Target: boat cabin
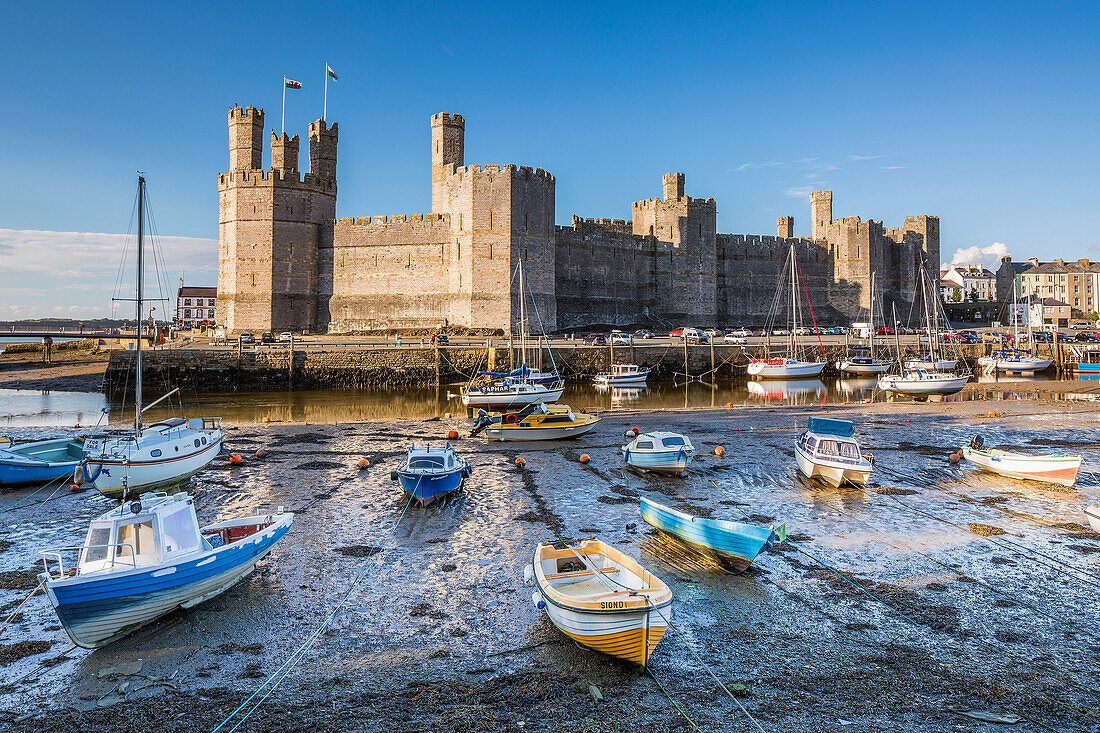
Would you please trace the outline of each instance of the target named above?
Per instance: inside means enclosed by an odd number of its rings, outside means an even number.
[[[168,495],[161,493],[144,493],[139,500],[127,502],[92,521],[79,559],[78,574],[109,571],[117,572],[147,565],[157,565],[180,556],[212,547],[201,536],[192,498],[185,494]]]
[[[633,364],[613,364],[611,370],[611,376],[616,377],[635,376],[647,372],[637,365]]]
[[[448,445],[442,448],[433,448],[429,446],[420,447],[414,446],[409,449],[403,471],[420,474],[429,473],[446,473],[461,468],[459,460],[453,450]]]
[[[633,445],[633,450],[653,450],[657,451],[666,450],[690,449],[694,447],[686,437],[680,434],[669,432],[654,432],[652,433],[643,433],[636,438]]]
[[[855,427],[851,421],[831,418],[821,418],[811,417],[808,422],[808,430],[799,436],[798,445],[807,452],[815,456],[831,459],[845,459],[863,461],[858,441],[853,436]]]

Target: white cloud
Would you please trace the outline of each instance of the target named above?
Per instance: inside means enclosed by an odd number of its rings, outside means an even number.
[[[783,195],[794,198],[808,198],[812,191],[817,190],[817,187],[813,186],[799,186],[795,187],[791,187],[784,190]]]
[[[879,166],[879,170],[900,170],[907,169],[909,166],[897,165],[892,165],[890,166]]]
[[[858,155],[853,154],[846,157],[848,161],[863,161],[872,160],[884,157],[888,157],[893,154]]]
[[[749,169],[777,167],[788,165],[784,162],[780,161],[768,161],[770,162],[756,163],[751,162],[747,163],[744,163],[736,168],[730,170],[732,172],[737,172]]]
[[[126,261],[118,297],[131,297],[134,285],[136,236],[123,234],[0,229],[0,312],[12,319],[63,313],[81,317],[100,317],[123,312],[111,302],[124,257]],[[188,283],[215,285],[217,277],[217,239],[159,235],[153,239],[156,248],[146,247],[146,292],[151,297],[174,298],[178,277],[185,273]],[[169,302],[156,304],[159,313],[175,304]],[[162,292],[156,281],[158,270],[166,291]]]
[[[996,271],[1000,266],[1002,257],[1011,255],[1004,243],[995,242],[990,245],[984,247],[976,245],[966,248],[957,248],[951,259],[951,264],[979,264],[992,271]]]

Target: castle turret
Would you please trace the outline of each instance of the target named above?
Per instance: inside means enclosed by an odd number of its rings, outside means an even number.
[[[665,202],[675,201],[685,196],[685,176],[683,173],[675,172],[673,173],[668,173],[663,176],[663,198]]]
[[[271,130],[271,150],[272,168],[281,170],[297,172],[298,168],[299,146],[299,135],[289,137],[285,132],[279,137]]]
[[[794,234],[794,218],[790,216],[777,217],[777,236],[781,238],[793,238]]]
[[[818,190],[811,193],[811,213],[812,239],[817,240],[825,239],[827,235],[827,228],[833,222],[832,211],[832,190]]]
[[[432,211],[440,213],[446,211],[444,184],[446,178],[445,167],[451,165],[464,166],[464,135],[465,123],[463,117],[458,114],[441,113],[432,116],[431,121],[432,204]]]
[[[309,124],[310,158],[310,166],[309,173],[325,181],[336,182],[338,130],[338,124],[334,123],[329,129],[324,119],[319,119]]]
[[[230,162],[229,171],[262,169],[262,148],[264,120],[264,113],[262,108],[258,110],[252,106],[242,109],[239,105],[229,109],[228,118]]]

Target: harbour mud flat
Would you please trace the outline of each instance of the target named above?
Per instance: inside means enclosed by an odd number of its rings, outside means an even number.
[[[51,356],[51,363],[44,363],[42,352],[32,351],[13,353],[0,353],[0,388],[98,392],[101,388],[109,357],[109,352],[80,349],[56,349]]]
[[[517,445],[462,438],[453,444],[473,464],[473,475],[460,494],[427,509],[409,508],[388,474],[410,442],[442,442],[449,428],[469,432],[460,420],[391,420],[341,424],[240,425],[228,431],[228,448],[246,458],[240,467],[222,459],[190,483],[203,521],[279,504],[297,513],[294,527],[253,574],[218,598],[161,620],[97,652],[73,648],[41,594],[20,605],[37,583],[33,570],[38,550],[82,544],[88,519],[112,506],[97,494],[0,494],[0,616],[16,615],[0,636],[0,730],[212,731],[258,689],[262,690],[221,730],[229,730],[259,702],[241,729],[260,731],[389,731],[418,730],[661,731],[700,730],[756,731],[743,709],[767,731],[988,731],[995,727],[982,719],[1016,720],[1013,731],[1097,730],[1100,647],[1100,537],[1090,531],[1081,508],[1100,501],[1100,414],[1092,404],[984,402],[757,408],[609,413],[594,433],[574,442]],[[648,673],[573,644],[533,606],[521,575],[538,541],[596,535],[631,554],[668,583],[675,594],[673,627],[658,647]],[[702,516],[786,525],[791,541],[759,557],[747,574],[734,575],[650,529],[637,513],[639,495]],[[832,489],[805,482],[795,474],[792,445],[809,414],[851,418],[878,468],[868,489]],[[947,454],[977,433],[989,443],[1084,454],[1086,466],[1074,491],[1012,480],[949,464]],[[690,473],[679,480],[626,473],[618,450],[631,426],[687,432],[700,451]],[[273,691],[263,685],[314,632],[317,636],[290,665]],[[737,697],[726,696],[699,660]]]

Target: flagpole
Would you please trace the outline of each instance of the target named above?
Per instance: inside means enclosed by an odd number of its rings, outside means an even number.
[[[327,81],[329,74],[328,75],[329,68],[326,61],[326,67],[324,75],[324,107],[322,119],[324,121],[327,117]]]
[[[283,80],[282,99],[282,107],[281,130],[281,135],[285,133],[285,99],[286,83],[287,79],[284,74]]]

